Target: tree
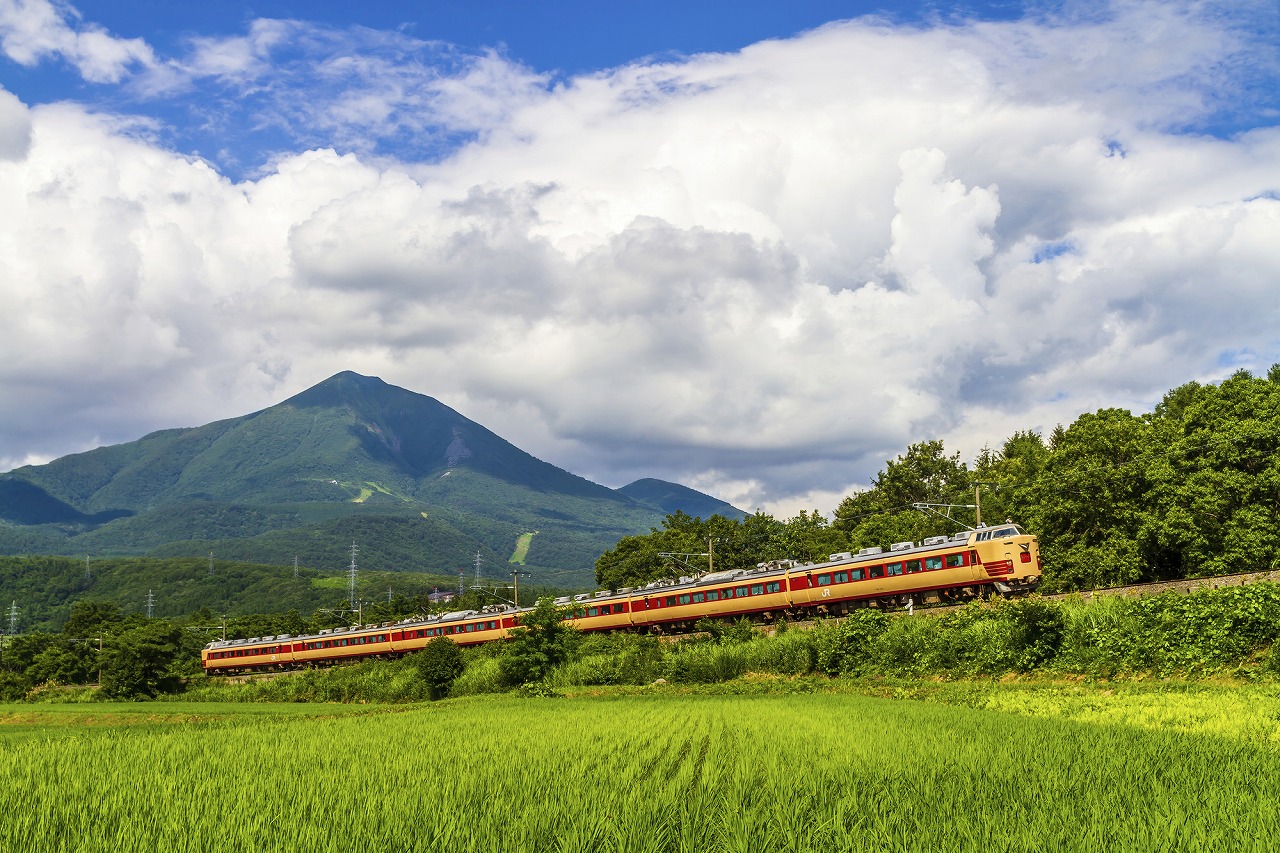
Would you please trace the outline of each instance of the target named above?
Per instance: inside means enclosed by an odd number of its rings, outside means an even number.
[[[502,682],[509,687],[542,681],[554,667],[568,658],[577,642],[577,630],[563,621],[565,614],[550,597],[542,597],[534,609],[521,615],[521,625],[514,629],[499,661]]]
[[[184,643],[181,629],[172,623],[158,619],[144,622],[110,637],[104,646],[102,658],[102,693],[109,698],[127,699],[152,698],[161,693],[176,692],[181,689],[182,665],[180,658]]]
[[[915,503],[966,504],[971,502],[971,479],[966,466],[959,459],[959,454],[946,455],[942,440],[933,440],[910,445],[905,453],[886,463],[885,469],[877,475],[870,489],[845,498],[836,510],[833,527],[848,534],[850,548],[885,546],[897,541],[917,541],[927,536],[952,533],[960,526],[960,522],[950,523],[938,516],[913,509]]]
[[[465,664],[461,648],[448,637],[440,636],[433,639],[419,652],[411,656],[414,667],[429,687],[431,698],[437,700],[446,696],[452,684],[463,671]]]

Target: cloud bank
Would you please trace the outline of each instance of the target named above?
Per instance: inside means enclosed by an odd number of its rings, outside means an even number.
[[[1069,17],[909,27],[858,19],[728,53],[632,65],[558,81],[491,53],[468,57],[400,34],[315,28],[301,22],[255,21],[242,38],[194,41],[185,56],[158,58],[148,46],[63,19],[45,23],[33,2],[0,5],[0,48],[19,64],[57,55],[90,81],[131,86],[153,98],[245,91],[242,105],[305,140],[326,136],[332,145],[279,153],[259,173],[235,181],[204,160],[162,146],[154,121],[66,103],[27,105],[0,89],[0,469],[172,426],[200,424],[264,407],[346,368],[434,396],[545,459],[611,486],[654,475],[698,486],[747,509],[828,509],[911,442],[940,436],[967,456],[1021,428],[1049,429],[1099,405],[1147,408],[1170,386],[1279,362],[1280,130],[1264,116],[1230,136],[1198,132],[1213,116],[1234,115],[1275,65],[1265,6],[1241,18],[1210,4],[1124,3]],[[378,144],[419,134],[449,143],[417,158]]]

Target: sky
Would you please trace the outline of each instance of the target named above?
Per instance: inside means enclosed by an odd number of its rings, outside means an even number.
[[[1280,6],[1272,0],[1074,0],[955,3],[824,2],[472,3],[209,2],[0,0],[0,470],[264,409],[345,369],[437,398],[536,456],[611,487],[649,476],[685,483],[752,512],[829,511],[914,442],[940,438],[966,462],[1020,430],[1047,431],[1103,406],[1148,412],[1171,387],[1280,363]]]

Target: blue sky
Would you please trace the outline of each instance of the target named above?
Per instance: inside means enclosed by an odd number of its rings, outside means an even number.
[[[612,487],[649,475],[686,483],[750,509],[828,511],[911,442],[939,438],[968,459],[1019,429],[1049,430],[1102,405],[1147,411],[1168,388],[1280,362],[1280,111],[1280,7],[1272,0],[1060,0],[1020,3],[384,3],[68,2],[0,0],[0,341],[0,469],[261,409],[345,369],[436,397],[538,456]]]
[[[651,58],[662,60],[709,52],[730,52],[769,38],[785,38],[833,21],[869,15],[905,24],[942,20],[1001,20],[1019,15],[1023,3],[985,2],[963,4],[859,2],[670,2],[608,4],[571,0],[548,2],[381,2],[363,5],[327,0],[306,3],[281,1],[184,3],[92,0],[75,4],[66,21],[74,28],[100,28],[119,40],[143,40],[159,62],[189,60],[197,43],[242,37],[261,19],[294,20],[327,30],[329,38],[310,45],[295,43],[274,56],[283,72],[288,61],[305,64],[328,52],[352,51],[452,71],[468,58],[494,51],[537,74],[548,88],[571,78]],[[266,96],[231,81],[205,78],[168,91],[87,81],[69,61],[51,55],[29,64],[8,63],[1,77],[9,90],[31,104],[70,99],[98,109],[151,117],[159,122],[151,130],[164,145],[205,158],[233,177],[248,175],[280,151],[335,143],[321,133],[264,118]],[[421,161],[440,158],[473,135],[456,129],[414,127],[413,132],[371,133],[357,146],[368,152]],[[331,97],[334,91],[301,70],[285,86],[308,97]]]

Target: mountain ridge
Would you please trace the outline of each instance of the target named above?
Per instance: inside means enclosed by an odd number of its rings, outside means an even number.
[[[518,536],[534,532],[527,563],[583,586],[590,583],[595,558],[623,537],[658,527],[667,513],[744,515],[728,504],[684,486],[646,478],[616,491],[536,458],[436,399],[349,371],[343,371],[281,402],[256,412],[195,427],[158,430],[131,442],[99,448],[0,474],[0,554],[36,547],[39,553],[83,553],[90,547],[112,554],[204,555],[204,549],[243,552],[255,562],[271,562],[292,547],[319,556],[350,547],[336,540],[342,519],[399,519],[380,528],[407,541],[418,541],[414,518],[437,525],[435,538],[448,542],[445,562],[467,564],[476,552],[492,562],[510,559]],[[403,560],[408,549],[386,542],[385,552]],[[373,562],[379,561],[380,542],[362,545]],[[442,559],[436,554],[429,562],[438,570]]]

